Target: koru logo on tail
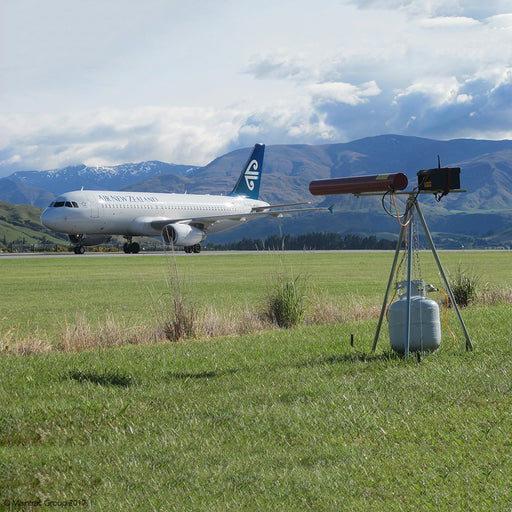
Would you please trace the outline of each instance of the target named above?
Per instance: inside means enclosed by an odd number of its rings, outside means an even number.
[[[259,174],[257,170],[258,168],[258,164],[257,160],[252,160],[247,167],[244,174],[246,183],[249,190],[253,192],[255,185],[255,181],[259,179]]]

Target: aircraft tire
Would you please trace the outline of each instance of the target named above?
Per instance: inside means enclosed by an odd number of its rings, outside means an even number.
[[[136,242],[130,243],[126,242],[123,246],[123,249],[124,253],[129,254],[135,254],[139,252],[140,250],[140,245]]]
[[[199,244],[195,244],[192,248],[193,252],[197,254],[201,252],[201,245]]]

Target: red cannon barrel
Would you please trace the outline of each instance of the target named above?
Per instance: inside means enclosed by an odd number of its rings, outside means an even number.
[[[405,174],[401,173],[370,175],[365,176],[316,180],[310,182],[309,188],[311,195],[357,194],[371,192],[385,192],[389,190],[402,190],[406,188],[408,184],[408,180]]]

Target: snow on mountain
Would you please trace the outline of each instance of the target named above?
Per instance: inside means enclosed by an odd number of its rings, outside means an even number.
[[[49,190],[56,195],[63,192],[79,189],[109,189],[118,190],[160,174],[174,174],[182,176],[192,169],[191,166],[170,164],[157,161],[150,161],[138,163],[131,163],[114,166],[101,166],[91,167],[83,165],[66,167],[59,169],[40,171],[19,171],[12,174],[9,178],[27,186]]]

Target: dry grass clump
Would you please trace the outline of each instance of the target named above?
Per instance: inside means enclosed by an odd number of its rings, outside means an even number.
[[[182,339],[195,338],[198,327],[197,318],[198,312],[194,303],[184,301],[181,295],[175,294],[171,299],[171,309],[170,316],[163,322],[161,327],[163,337],[168,340],[175,342]],[[165,318],[165,314],[162,316]]]
[[[28,355],[55,352],[72,352],[129,345],[151,344],[162,340],[156,329],[145,325],[127,327],[109,316],[102,322],[95,324],[88,322],[84,314],[79,314],[74,323],[63,322],[62,330],[57,343],[51,343],[45,334],[36,333],[31,337],[19,338],[13,329],[4,334],[0,335],[0,353],[18,355]]]
[[[512,303],[512,287],[498,288],[487,285],[478,295],[478,302],[484,305],[489,306],[501,304],[508,304]]]
[[[51,352],[55,348],[38,332],[34,333],[33,337],[25,339],[19,337],[18,331],[14,328],[10,328],[4,333],[0,333],[0,354],[29,355]]]
[[[57,350],[68,352],[120,346],[133,344],[134,345],[154,343],[158,340],[157,331],[153,328],[143,325],[127,327],[122,321],[114,319],[111,313],[108,313],[104,321],[93,324],[89,323],[84,314],[78,314],[74,323],[65,322],[57,346]]]
[[[213,338],[223,336],[239,336],[259,332],[273,328],[272,323],[256,312],[247,306],[243,309],[239,310],[231,310],[220,313],[211,307],[202,314],[199,324],[198,334],[200,338]]]
[[[324,292],[320,296],[316,295],[310,299],[304,321],[306,325],[324,325],[332,323],[340,323],[343,319],[343,314],[341,306]]]
[[[353,321],[363,321],[378,318],[380,311],[380,307],[375,305],[370,304],[368,300],[361,297],[355,296],[345,297],[343,304],[330,298],[325,292],[311,298],[304,322],[308,325],[323,325],[348,322]]]

